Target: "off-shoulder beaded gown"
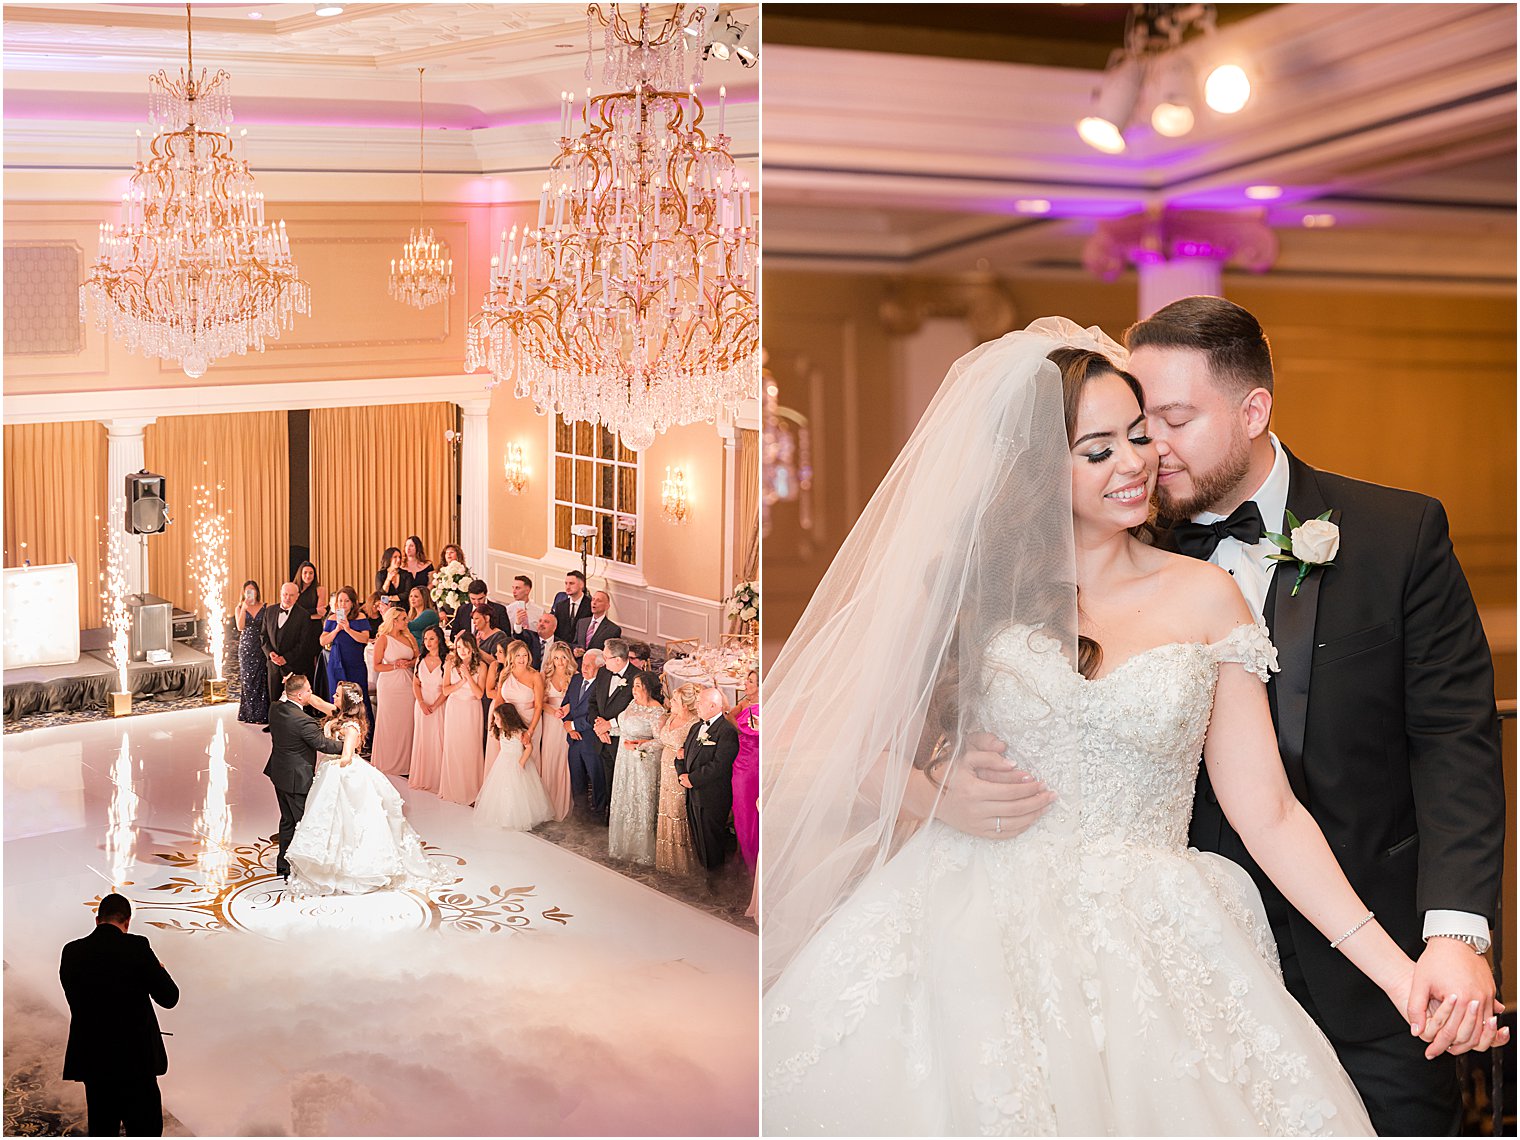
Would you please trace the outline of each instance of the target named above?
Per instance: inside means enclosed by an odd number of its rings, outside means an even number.
[[[1276,655],[1262,625],[1246,625],[1215,644],[1176,643],[1145,650],[1093,681],[1076,674],[1054,640],[1023,627],[1000,632],[988,650],[987,724],[1059,797],[1051,810],[1016,840],[981,840],[932,821],[866,879],[795,958],[766,996],[764,1016],[764,1128],[767,1133],[1024,1135],[1371,1135],[1371,1123],[1329,1043],[1284,987],[1259,892],[1238,865],[1186,846],[1195,779],[1220,668],[1236,662],[1265,681]],[[1040,748],[1055,736],[1077,742],[1071,750]]]

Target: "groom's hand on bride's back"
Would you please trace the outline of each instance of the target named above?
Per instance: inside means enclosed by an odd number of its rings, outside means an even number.
[[[1044,813],[1055,800],[1055,793],[1006,755],[1006,744],[989,733],[973,733],[966,738],[963,751],[957,760],[946,767],[934,812],[935,817],[962,832],[984,838],[1007,839],[1020,835]]]

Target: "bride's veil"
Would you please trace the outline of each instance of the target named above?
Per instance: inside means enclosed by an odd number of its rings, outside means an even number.
[[[1076,662],[1077,626],[1070,467],[1060,371],[1046,356],[1060,346],[1094,349],[1122,368],[1126,353],[1097,329],[1086,330],[1063,318],[1045,318],[976,349],[955,362],[922,419],[842,546],[765,680],[762,876],[764,978],[769,986],[867,872],[883,863],[913,831],[913,822],[899,817],[914,763],[923,766],[942,731],[950,745],[982,727],[982,653],[990,637],[1011,625],[1036,627]]]

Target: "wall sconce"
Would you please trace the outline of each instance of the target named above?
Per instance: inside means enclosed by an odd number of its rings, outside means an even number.
[[[681,468],[676,468],[672,478],[671,469],[667,467],[661,495],[663,514],[666,521],[679,525],[687,522],[690,510],[684,473]]]
[[[463,437],[462,432],[450,429],[445,431],[444,436],[445,441],[450,450],[451,455],[456,454]]]
[[[523,448],[520,444],[508,443],[504,459],[504,478],[508,494],[521,495],[526,491],[530,472],[525,464]]]

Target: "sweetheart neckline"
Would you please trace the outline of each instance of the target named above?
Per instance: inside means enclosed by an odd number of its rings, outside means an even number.
[[[1179,641],[1160,643],[1134,653],[1109,672],[1100,676],[1089,678],[1073,668],[1071,674],[1084,683],[1094,684],[1108,680],[1138,660],[1162,650],[1183,647],[1190,647],[1200,649],[1209,649],[1220,644],[1233,634],[1233,630],[1231,635],[1226,635],[1226,639],[1213,642]]]

